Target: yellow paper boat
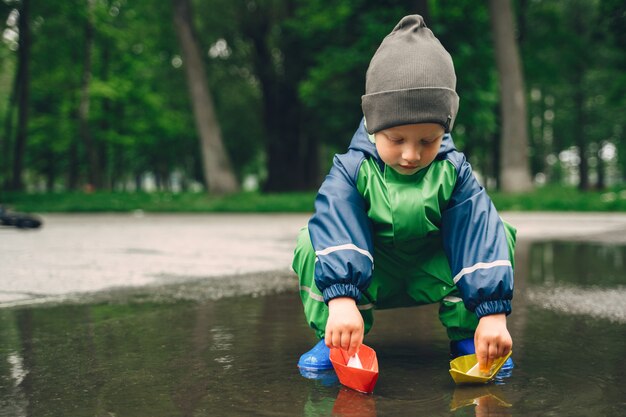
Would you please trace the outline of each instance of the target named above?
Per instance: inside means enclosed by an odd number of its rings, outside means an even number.
[[[478,370],[478,364],[476,355],[474,354],[462,356],[456,358],[450,362],[450,369],[449,371],[456,384],[482,384],[490,382],[496,375],[505,362],[511,355],[510,351],[508,354],[494,361],[489,374],[484,374]]]

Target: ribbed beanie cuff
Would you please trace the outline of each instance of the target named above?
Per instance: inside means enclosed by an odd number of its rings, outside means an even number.
[[[367,130],[371,134],[390,127],[418,123],[437,123],[443,126],[447,133],[451,130],[458,110],[459,98],[455,91],[456,85],[456,77],[451,57],[434,35],[426,26],[421,15],[411,15],[403,18],[383,41],[370,62],[366,77],[366,91],[362,98],[362,109],[366,120]]]
[[[366,95],[362,99],[362,108],[366,119],[367,129],[370,134],[395,126],[419,123],[436,123],[442,125],[448,133],[452,128],[453,118],[458,108],[459,99],[457,93],[450,89],[429,87],[390,91]]]

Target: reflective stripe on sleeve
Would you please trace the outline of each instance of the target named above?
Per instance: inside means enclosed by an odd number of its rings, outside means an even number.
[[[311,288],[306,286],[300,286],[300,290],[303,291],[307,292],[311,298],[317,301],[325,302],[323,296],[313,293]]]
[[[487,269],[500,266],[505,266],[512,267],[510,260],[499,260],[494,262],[486,263],[478,263],[470,267],[464,268],[452,279],[455,285],[463,276],[471,273],[477,270],[482,269]]]
[[[334,252],[342,250],[353,250],[358,252],[368,257],[372,263],[374,262],[373,257],[368,251],[360,248],[353,244],[343,244],[345,245],[332,246],[314,253],[318,256],[323,255],[327,255]]]

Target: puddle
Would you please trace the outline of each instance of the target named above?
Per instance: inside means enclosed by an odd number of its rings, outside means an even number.
[[[301,377],[296,366],[299,355],[315,343],[311,332],[306,328],[297,294],[290,291],[262,296],[238,296],[221,299],[133,300],[35,306],[0,309],[0,416],[330,416],[447,416],[514,415],[623,416],[626,405],[623,384],[626,325],[605,315],[557,308],[559,297],[576,300],[590,294],[591,304],[601,303],[603,294],[624,287],[624,269],[620,257],[626,253],[624,248],[582,244],[544,243],[528,246],[518,259],[518,288],[509,327],[513,336],[516,368],[506,384],[477,387],[456,387],[448,373],[447,340],[434,306],[376,312],[376,324],[365,342],[377,351],[380,375],[374,394],[367,396],[342,388],[334,378],[316,382]],[[552,289],[545,298],[553,304],[539,302],[532,294],[543,294]],[[409,318],[408,329],[397,326]]]
[[[626,324],[626,261],[626,246],[594,243],[545,242],[535,244],[531,246],[528,264],[529,270],[525,295],[531,303],[552,311],[609,320],[617,324]]]

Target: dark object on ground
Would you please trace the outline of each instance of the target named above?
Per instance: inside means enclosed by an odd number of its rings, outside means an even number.
[[[27,214],[19,213],[12,213],[7,210],[4,207],[0,206],[0,226],[13,226],[21,229],[34,228],[39,228],[42,224],[42,220],[35,216]]]

